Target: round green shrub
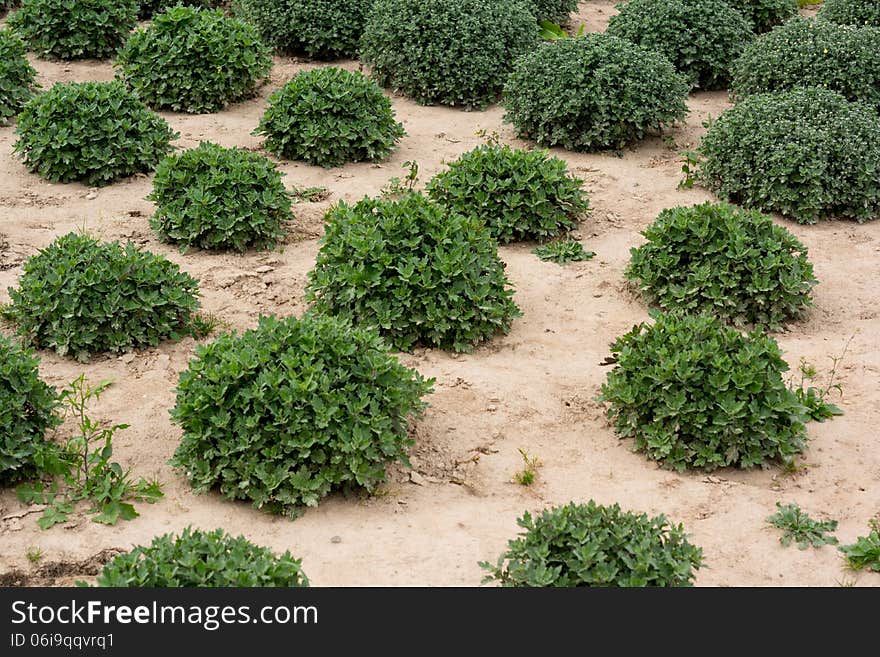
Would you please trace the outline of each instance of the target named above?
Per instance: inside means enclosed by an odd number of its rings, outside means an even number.
[[[621,148],[629,142],[642,138],[650,131],[684,118],[688,111],[686,103],[689,85],[665,57],[625,40],[604,34],[588,34],[582,37],[561,39],[545,43],[518,60],[505,88],[505,121],[514,125],[520,137],[534,140],[545,147],[560,146],[570,150],[583,151]]]
[[[150,221],[151,226],[164,240],[188,247],[195,246],[204,249],[232,249],[243,252],[249,247],[272,248],[284,234],[282,224],[292,218],[291,199],[282,182],[282,175],[273,163],[260,154],[233,148],[226,148],[203,141],[198,147],[167,158],[157,166],[152,192],[147,198],[157,203],[156,211]]]
[[[174,6],[182,5],[191,7],[212,8],[218,8],[222,7],[226,4],[226,0],[139,0],[139,18],[144,19],[149,19],[156,15],[161,13]]]
[[[850,25],[862,27],[867,26],[880,27],[880,3],[875,0],[824,0],[818,16],[822,19],[842,25]]]
[[[728,204],[705,203],[691,207],[677,207],[663,210],[655,222],[643,232],[648,243],[631,251],[631,259],[625,275],[644,292],[648,301],[664,309],[711,313],[738,326],[751,324],[777,330],[787,321],[797,317],[812,304],[810,292],[817,282],[804,245],[785,228],[775,225],[770,217],[755,211],[745,211]]]
[[[28,169],[53,182],[80,181],[89,185],[106,185],[118,179],[141,172],[149,172],[171,150],[170,141],[178,137],[163,118],[152,112],[119,81],[108,82],[60,83],[28,102],[18,116],[16,130],[19,138],[14,147]]]
[[[125,42],[136,23],[138,11],[138,0],[23,0],[21,8],[10,16],[7,22],[21,37],[30,49],[42,57],[53,57],[61,59],[102,58],[112,57]]]
[[[354,327],[337,318],[308,314],[301,319],[262,317],[257,328],[239,335],[228,334],[197,348],[196,356],[180,377],[172,417],[185,431],[172,463],[183,470],[198,492],[216,487],[229,499],[251,499],[256,507],[278,512],[294,512],[299,505],[314,506],[331,491],[371,490],[385,479],[385,466],[394,461],[406,462],[406,449],[414,443],[407,433],[407,418],[419,415],[426,405],[420,398],[431,391],[431,383],[397,361],[374,330]]]
[[[32,97],[37,87],[36,78],[36,73],[27,60],[25,47],[22,41],[11,31],[0,29],[0,126],[5,125],[20,112],[23,107]]]
[[[253,96],[257,87],[267,77],[272,65],[269,50],[261,41],[255,29],[242,21],[225,16],[222,11],[184,7],[175,7],[155,17],[151,24],[134,32],[118,57],[119,76],[152,108],[199,114],[219,111],[231,103]]]
[[[270,549],[255,545],[243,536],[233,537],[221,529],[208,532],[188,527],[179,535],[167,534],[154,538],[149,546],[138,546],[128,552],[117,556],[106,564],[96,581],[99,587],[146,587],[155,588],[200,587],[308,587],[309,582],[301,567],[301,561],[293,558],[288,550],[278,557]]]
[[[617,364],[603,384],[600,399],[609,404],[607,415],[622,438],[634,438],[636,448],[650,458],[675,469],[700,468],[708,470],[729,466],[748,468],[774,460],[789,461],[805,448],[806,409],[781,378],[788,367],[775,340],[758,332],[746,334],[722,324],[716,316],[676,314],[657,314],[654,325],[640,324],[614,342],[610,350]]]
[[[562,24],[568,21],[572,11],[576,11],[578,7],[578,0],[528,0],[528,3],[534,15],[538,21],[549,21],[558,24]]]
[[[823,218],[840,217],[863,221],[875,218],[880,214],[880,115],[871,107],[861,103],[851,103],[838,93],[818,88],[802,88],[789,91],[749,96],[727,111],[711,124],[698,150],[700,159],[697,177],[721,197],[746,207],[782,214],[803,223],[813,223]]]
[[[662,54],[674,64],[679,72],[686,76],[692,83],[704,89],[725,88],[729,81],[732,64],[754,37],[749,21],[724,0],[633,0],[620,6],[620,13],[610,18],[607,33],[627,40]]]
[[[280,52],[297,55],[305,55],[312,58],[329,60],[356,55],[372,0],[235,0],[233,5],[234,13],[255,26],[264,42]]]
[[[622,511],[618,505],[602,506],[591,500],[586,504],[573,503],[547,509],[534,518],[527,511],[517,522],[524,530],[517,538],[508,542],[508,547],[494,566],[485,562],[480,565],[490,573],[486,581],[496,580],[504,587],[668,587],[691,586],[696,571],[702,564],[702,550],[689,543],[682,525],[671,525],[663,514],[649,519],[648,515]]]
[[[399,90],[424,105],[438,104],[480,109],[496,100],[515,61],[538,44],[538,27],[530,8],[521,0],[376,0],[368,17],[362,41],[361,59],[371,66],[373,76],[381,85]]]
[[[39,377],[38,360],[30,351],[0,334],[0,485],[4,486],[37,476],[39,472],[38,459],[45,443],[44,437],[47,430],[60,424],[60,418],[55,412],[58,405],[58,396],[54,389],[45,384]]]
[[[816,86],[836,91],[850,100],[861,100],[880,109],[880,28],[855,28],[822,21],[796,18],[751,43],[735,65],[731,89],[739,98],[755,93],[788,90],[798,87]]]
[[[784,23],[791,18],[797,15],[799,7],[798,0],[726,0],[730,5],[742,13],[752,24],[754,31],[759,34],[767,32],[776,26]]]
[[[396,121],[390,100],[385,96],[376,84],[359,73],[333,67],[302,71],[270,96],[267,109],[255,133],[267,136],[265,148],[279,156],[326,167],[339,166],[348,162],[377,161],[388,157],[405,132],[403,126]]]
[[[498,331],[508,332],[513,318],[520,315],[498,254],[496,241],[478,220],[449,210],[417,193],[407,192],[399,198],[364,199],[353,205],[342,202],[331,208],[326,217],[325,232],[314,270],[309,275],[308,297],[318,310],[343,317],[355,323],[376,327],[393,347],[406,351],[418,343],[458,351],[470,351],[473,345],[490,338]]]
[[[428,185],[429,196],[457,213],[474,217],[487,226],[492,236],[502,243],[523,240],[543,241],[573,228],[577,222],[589,209],[588,196],[582,188],[583,181],[569,174],[565,160],[550,155],[547,151],[515,149],[507,145],[490,144],[481,146],[464,154],[450,164],[447,170],[436,175]]]
[[[17,325],[19,332],[27,342],[39,348],[53,349],[60,355],[70,355],[86,361],[91,354],[107,352],[114,353],[158,344],[165,339],[175,340],[195,330],[194,314],[199,305],[197,281],[163,257],[140,250],[131,242],[123,246],[116,242],[102,243],[87,235],[70,233],[59,238],[25,262],[18,288],[8,288],[11,301],[4,314]]]

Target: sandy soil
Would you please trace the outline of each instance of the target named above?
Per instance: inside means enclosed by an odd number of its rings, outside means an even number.
[[[557,152],[586,183],[594,210],[577,235],[597,258],[563,267],[539,261],[525,244],[500,248],[524,315],[508,334],[466,356],[425,349],[401,358],[438,382],[425,418],[418,424],[413,476],[396,467],[379,495],[363,500],[332,497],[293,522],[211,494],[195,496],[180,473],[167,464],[182,434],[169,420],[177,377],[194,351],[193,340],[83,365],[43,352],[41,372],[47,382],[61,387],[84,370],[92,380],[112,378],[116,383],[92,410],[96,417],[132,425],[117,435],[116,456],[137,475],[156,476],[164,483],[166,498],[154,506],[140,504],[141,518],[106,528],[82,518],[45,532],[35,526],[36,515],[12,518],[25,510],[9,489],[0,496],[0,572],[31,569],[24,554],[31,545],[45,550],[44,561],[83,562],[105,548],[126,548],[190,524],[207,529],[221,527],[259,543],[300,555],[314,585],[479,585],[479,560],[494,560],[517,531],[515,519],[524,511],[589,498],[682,521],[706,557],[697,585],[880,585],[880,575],[849,573],[834,548],[802,551],[779,546],[779,533],[764,522],[777,501],[796,502],[816,517],[839,519],[838,537],[846,543],[865,533],[869,519],[880,511],[880,452],[878,444],[880,368],[877,273],[880,262],[880,222],[864,225],[830,222],[808,227],[780,221],[808,245],[820,283],[811,315],[777,337],[790,364],[805,356],[827,374],[833,356],[854,336],[841,371],[844,417],[809,427],[810,443],[798,475],[775,470],[680,474],[662,470],[616,438],[593,399],[608,370],[600,365],[613,338],[648,317],[645,305],[623,284],[629,249],[643,241],[639,234],[664,207],[701,202],[711,197],[703,190],[680,191],[678,151],[698,142],[704,120],[729,106],[725,93],[694,94],[687,124],[618,155]],[[324,169],[282,161],[289,186],[325,185],[333,194],[327,201],[296,206],[297,221],[282,251],[241,255],[183,254],[157,240],[148,227],[150,177],[139,176],[93,192],[79,184],[52,184],[28,173],[12,154],[13,127],[0,129],[0,230],[9,244],[0,254],[0,302],[8,302],[7,286],[15,285],[22,261],[59,235],[83,227],[108,239],[130,239],[175,261],[201,281],[204,308],[238,330],[253,326],[261,313],[301,314],[304,282],[318,248],[322,214],[332,202],[376,193],[406,160],[418,159],[424,183],[449,160],[481,143],[476,130],[498,131],[505,141],[519,145],[499,106],[475,113],[417,105],[401,96],[392,100],[408,134],[389,162]],[[270,82],[255,99],[210,116],[164,115],[181,136],[176,145],[186,148],[208,139],[226,146],[259,147],[260,139],[252,135],[270,92],[307,64],[278,58]],[[43,82],[112,79],[108,62],[54,63],[33,59]],[[600,30],[614,10],[612,1],[584,2],[575,22]],[[537,484],[528,489],[511,482],[521,465],[519,447],[542,461]],[[262,276],[254,270],[268,263],[275,270]]]

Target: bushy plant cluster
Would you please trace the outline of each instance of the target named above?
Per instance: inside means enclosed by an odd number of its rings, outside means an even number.
[[[695,573],[702,564],[702,550],[690,544],[682,526],[672,524],[662,515],[650,518],[645,514],[622,511],[618,505],[602,506],[591,500],[586,504],[570,504],[547,509],[534,518],[527,511],[517,522],[524,531],[515,539],[511,540],[496,565],[484,562],[480,565],[491,573],[484,581],[497,581],[504,587],[666,587],[691,586]]]
[[[553,262],[557,264],[562,265],[572,262],[586,261],[597,255],[593,252],[585,250],[581,242],[573,239],[564,239],[550,242],[537,247],[531,251],[542,261]]]
[[[859,27],[869,26],[880,27],[880,4],[875,0],[824,0],[818,16],[822,19],[842,25],[851,25]]]
[[[530,8],[521,0],[376,0],[368,17],[362,41],[361,60],[371,66],[373,76],[381,85],[401,91],[423,105],[440,104],[481,109],[497,98],[515,60],[532,50],[538,42],[538,27]]]
[[[100,58],[112,57],[123,44],[136,24],[139,0],[24,0],[20,9],[9,16],[8,25],[20,35],[30,49],[43,57],[53,57],[61,59]]]
[[[759,34],[767,32],[798,14],[798,0],[725,0],[751,21],[754,31]]]
[[[542,146],[560,146],[570,150],[583,151],[620,148],[632,141],[643,138],[647,133],[684,118],[688,112],[686,101],[689,85],[666,58],[623,39],[603,34],[589,34],[581,37],[561,39],[544,43],[518,60],[505,88],[505,121],[514,125],[519,137],[536,140]]]
[[[749,21],[725,0],[632,0],[619,6],[620,12],[610,19],[607,31],[609,35],[620,37],[664,55],[691,83],[704,89],[725,88],[730,79],[731,66],[754,36]]]
[[[780,542],[786,548],[793,542],[797,543],[799,549],[804,550],[811,546],[817,548],[838,543],[838,539],[830,534],[837,529],[838,524],[837,520],[817,521],[812,518],[796,504],[783,505],[776,502],[777,512],[767,518],[768,523],[783,531]]]
[[[227,148],[203,141],[198,147],[167,158],[158,165],[149,199],[158,205],[150,223],[163,239],[186,247],[193,246],[205,249],[231,249],[243,251],[250,247],[272,248],[284,234],[281,226],[292,217],[291,199],[282,182],[282,175],[271,161],[260,154],[234,148]]]
[[[787,461],[805,448],[805,409],[781,378],[788,368],[774,339],[757,332],[745,335],[709,315],[657,314],[654,325],[640,324],[614,342],[611,349],[616,365],[603,385],[600,400],[609,404],[607,414],[621,438],[634,438],[636,448],[652,459],[674,469],[699,468],[708,470],[730,466],[748,468],[776,460]]]
[[[161,13],[174,6],[181,5],[193,7],[212,8],[217,8],[222,7],[226,4],[226,0],[139,0],[139,18],[144,19],[149,19],[156,15]]]
[[[208,532],[187,527],[178,535],[170,533],[154,538],[149,546],[138,546],[126,553],[117,556],[108,563],[97,577],[96,584],[101,587],[308,587],[309,583],[299,561],[286,550],[280,557],[267,548],[255,545],[243,536],[233,537],[221,529]]]
[[[194,329],[193,314],[199,306],[197,281],[164,258],[138,249],[130,242],[123,246],[116,242],[102,243],[87,235],[71,233],[59,238],[25,262],[18,288],[8,288],[12,303],[5,309],[6,316],[17,324],[18,332],[31,344],[85,360],[92,354],[104,352],[120,352],[140,347],[153,346],[166,339],[177,339]]]
[[[28,169],[53,182],[80,181],[89,185],[106,185],[120,178],[151,170],[171,150],[170,141],[178,136],[164,119],[151,111],[119,81],[107,82],[59,83],[28,102],[18,116],[16,130],[19,138],[14,147]]]
[[[25,47],[23,43],[13,32],[0,28],[0,126],[4,126],[21,111],[23,107],[32,97],[37,87],[36,78],[36,72],[27,60]]]
[[[390,101],[375,84],[360,73],[334,67],[302,71],[270,96],[267,109],[255,133],[267,136],[265,148],[279,156],[327,167],[339,166],[348,162],[381,160],[389,156],[405,132],[402,125],[397,121]]]
[[[253,96],[258,85],[267,77],[272,65],[269,51],[251,25],[225,15],[222,11],[187,7],[175,7],[155,17],[152,23],[132,34],[118,58],[119,75],[150,107],[190,113],[205,113],[219,111],[229,104]]]
[[[430,196],[454,212],[474,217],[487,226],[493,237],[502,243],[523,240],[543,241],[573,227],[589,210],[588,195],[582,187],[583,181],[569,173],[566,162],[542,150],[525,150],[499,144],[486,144],[464,154],[450,164],[448,169],[436,175],[426,187]]]
[[[713,314],[738,326],[751,324],[778,330],[788,320],[798,317],[811,303],[811,290],[817,283],[804,245],[786,229],[775,224],[769,216],[756,211],[745,211],[728,204],[705,203],[691,207],[677,207],[663,210],[654,223],[643,232],[648,243],[631,250],[631,259],[626,271],[626,277],[641,289],[649,302],[667,310]]]
[[[332,491],[370,490],[385,479],[385,466],[394,461],[406,461],[406,449],[413,443],[407,432],[407,418],[418,415],[425,405],[421,400],[434,383],[398,363],[376,331],[353,327],[341,319],[308,314],[301,319],[262,317],[257,328],[238,335],[229,333],[198,349],[188,368],[181,374],[172,416],[185,433],[173,460],[199,492],[216,487],[228,498],[252,500],[256,507],[288,513],[303,505],[313,506]]]
[[[561,24],[566,22],[572,12],[577,10],[578,6],[577,0],[527,0],[535,18],[539,21],[549,21],[556,24]]]
[[[841,546],[839,549],[851,569],[856,570],[868,569],[875,572],[880,573],[880,522],[875,520],[871,524],[871,531],[865,536],[859,536],[854,544]]]
[[[328,212],[322,245],[309,281],[308,296],[318,310],[343,317],[355,323],[375,327],[396,349],[409,350],[418,343],[458,351],[470,351],[474,345],[490,338],[498,332],[508,333],[513,318],[520,315],[497,251],[497,243],[478,220],[453,212],[415,192],[407,191],[398,198],[364,199],[353,205],[341,201]]]
[[[850,218],[862,222],[880,216],[880,117],[873,107],[860,103],[851,103],[838,93],[820,88],[801,88],[790,91],[749,96],[727,111],[711,124],[698,150],[700,158],[698,178],[721,197],[746,207],[783,214],[804,224],[831,217]]]
[[[799,87],[817,86],[836,91],[850,100],[864,101],[880,110],[880,28],[858,28],[837,25],[826,21],[796,18],[754,41],[735,64],[731,88],[735,95],[741,98],[749,94],[787,90]]]

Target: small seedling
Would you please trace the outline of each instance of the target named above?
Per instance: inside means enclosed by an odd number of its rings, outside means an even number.
[[[838,524],[837,520],[817,521],[811,518],[795,504],[791,504],[784,506],[777,502],[777,513],[767,518],[768,523],[785,531],[780,538],[780,543],[787,548],[793,541],[797,543],[799,549],[804,550],[810,546],[819,547],[828,544],[838,544],[838,538],[826,534],[836,530]]]
[[[44,556],[44,552],[41,548],[34,546],[27,548],[26,555],[28,561],[34,564],[38,563]]]
[[[835,383],[838,366],[843,361],[854,335],[847,340],[841,355],[832,357],[832,368],[827,383],[822,387],[804,386],[814,381],[818,375],[817,369],[802,357],[799,364],[800,380],[797,387],[792,387],[799,400],[807,408],[810,419],[821,422],[836,416],[843,415],[843,410],[834,404],[830,403],[827,399],[831,392],[835,391],[842,396],[842,387],[840,383]]]
[[[289,192],[293,203],[310,202],[317,202],[322,201],[329,197],[332,193],[325,187],[318,186],[303,188],[295,187]]]
[[[403,179],[396,177],[391,178],[388,183],[381,191],[382,195],[388,197],[394,197],[414,190],[419,178],[419,164],[415,161],[407,161],[402,164],[403,168],[408,168],[408,173]]]
[[[854,544],[841,546],[839,548],[851,569],[856,570],[868,569],[880,573],[880,521],[875,519],[868,524],[872,531],[866,536],[858,537]]]
[[[532,253],[536,255],[543,261],[547,261],[554,262],[560,265],[576,261],[584,261],[593,258],[596,254],[590,251],[586,251],[581,243],[572,239],[551,242],[533,249]]]
[[[542,465],[538,458],[530,455],[525,449],[518,449],[524,464],[524,468],[516,473],[514,477],[515,482],[526,487],[530,486],[536,481],[538,468]]]
[[[695,151],[689,150],[685,150],[678,153],[681,156],[682,164],[681,170],[685,177],[678,183],[678,189],[692,189],[696,182],[696,173],[699,162],[699,156]]]
[[[495,130],[489,131],[481,128],[475,132],[475,136],[483,139],[486,144],[492,146],[498,146],[501,142],[501,137],[499,133]]]
[[[581,37],[586,33],[586,26],[583,24],[580,25],[578,31],[572,35],[567,32],[559,25],[550,21],[544,20],[539,22],[540,30],[540,37],[544,40],[552,40]]]

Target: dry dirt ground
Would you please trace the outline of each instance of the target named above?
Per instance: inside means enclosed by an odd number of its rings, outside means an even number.
[[[703,121],[729,107],[726,93],[697,93],[690,99],[691,117],[664,138],[648,139],[621,154],[578,154],[556,150],[586,182],[594,210],[576,234],[597,258],[563,267],[537,260],[528,244],[500,248],[524,315],[511,331],[467,356],[422,349],[401,359],[437,381],[428,412],[417,428],[412,474],[395,467],[378,495],[368,499],[329,498],[293,522],[211,494],[194,496],[182,475],[167,464],[182,435],[169,418],[177,378],[194,352],[194,340],[82,365],[43,351],[41,373],[47,382],[61,387],[84,371],[93,380],[112,378],[116,383],[92,409],[95,417],[132,426],[117,435],[115,456],[137,476],[159,477],[167,496],[154,506],[140,504],[141,517],[108,528],[84,518],[41,532],[10,489],[0,493],[0,568],[7,581],[70,583],[77,574],[92,575],[105,550],[149,542],[153,536],[192,525],[207,529],[218,527],[301,557],[314,585],[478,585],[483,574],[476,562],[495,559],[517,532],[516,519],[524,511],[588,498],[654,514],[662,512],[685,526],[706,557],[695,583],[702,586],[880,584],[880,575],[849,573],[834,547],[801,551],[779,546],[779,533],[765,522],[777,501],[797,503],[815,517],[839,519],[839,539],[848,543],[867,531],[868,521],[880,511],[880,450],[878,446],[880,368],[877,272],[880,267],[880,221],[864,225],[838,221],[804,227],[782,220],[809,248],[819,282],[810,316],[777,337],[790,364],[805,356],[826,374],[834,357],[854,335],[841,372],[843,417],[809,425],[810,444],[798,474],[787,474],[778,469],[679,474],[661,469],[614,436],[594,399],[608,369],[600,365],[613,338],[647,318],[647,307],[623,284],[629,249],[641,243],[640,233],[664,207],[701,202],[711,197],[704,190],[676,190],[681,177],[678,151],[699,142]],[[254,326],[260,313],[297,314],[303,312],[303,287],[317,251],[323,213],[332,202],[375,194],[407,159],[419,161],[423,182],[457,156],[481,143],[477,130],[498,131],[506,142],[520,146],[498,105],[473,113],[440,107],[423,107],[396,95],[393,104],[408,133],[389,162],[325,169],[281,161],[288,186],[325,185],[333,194],[325,201],[296,205],[297,220],[282,251],[224,256],[194,251],[184,255],[157,240],[148,227],[150,176],[139,176],[93,192],[79,184],[52,184],[28,173],[12,154],[14,128],[0,128],[0,230],[9,244],[0,254],[0,303],[8,301],[6,287],[15,285],[22,261],[60,235],[84,227],[106,239],[132,240],[175,261],[201,281],[204,308],[237,330]],[[270,92],[309,64],[278,58],[270,82],[256,98],[212,115],[163,114],[182,137],[175,144],[186,149],[204,140],[257,150],[261,139],[252,135]],[[32,59],[44,86],[56,81],[110,80],[114,74],[109,62],[56,63]],[[575,22],[600,31],[614,10],[611,1],[583,2]],[[537,483],[529,489],[511,482],[521,465],[520,447],[542,461]],[[25,554],[32,545],[45,551],[43,570],[29,566]]]

